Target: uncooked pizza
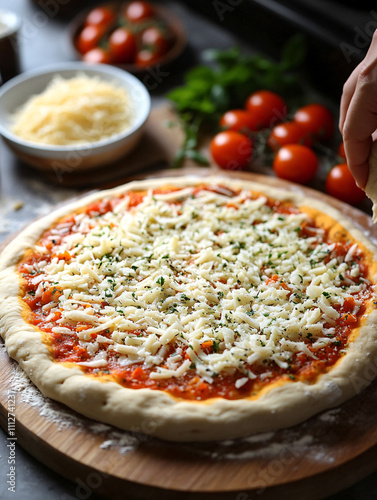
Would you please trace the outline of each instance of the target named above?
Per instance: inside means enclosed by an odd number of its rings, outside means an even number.
[[[377,266],[377,249],[352,223],[332,207],[319,201],[262,185],[220,177],[180,178],[136,182],[111,190],[93,194],[62,208],[29,226],[5,248],[0,259],[0,315],[3,335],[9,355],[17,360],[42,393],[89,417],[123,428],[145,432],[166,439],[187,441],[232,438],[294,425],[327,408],[342,403],[367,385],[366,371],[377,353],[375,277]]]

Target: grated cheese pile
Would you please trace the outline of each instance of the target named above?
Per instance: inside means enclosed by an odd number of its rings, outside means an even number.
[[[125,90],[111,83],[103,81],[96,77],[89,77],[83,74],[79,74],[72,78],[66,80],[57,75],[41,94],[31,97],[13,116],[13,123],[12,132],[24,140],[49,145],[77,145],[91,143],[108,138],[123,131],[130,126],[132,117],[129,96]]]
[[[283,369],[287,369],[293,353],[301,352],[316,360],[316,352],[336,341],[334,325],[339,315],[334,306],[343,304],[344,299],[362,292],[369,283],[362,278],[355,281],[350,277],[359,277],[360,270],[355,258],[359,251],[356,245],[352,246],[345,257],[337,256],[334,244],[323,242],[323,229],[313,228],[313,236],[302,238],[299,234],[300,225],[309,219],[305,213],[276,214],[267,204],[264,195],[254,200],[246,190],[230,198],[226,188],[218,188],[219,193],[203,189],[193,196],[194,188],[186,188],[179,191],[153,195],[151,191],[136,208],[128,208],[130,196],[122,197],[113,210],[102,215],[77,214],[73,234],[64,234],[64,227],[53,229],[49,237],[55,243],[54,254],[69,252],[71,259],[54,257],[51,262],[42,261],[28,266],[38,273],[33,280],[37,287],[36,298],[51,285],[63,288],[63,295],[55,302],[44,305],[43,309],[53,317],[56,310],[62,307],[62,315],[52,331],[79,336],[81,346],[90,354],[90,360],[79,364],[90,367],[107,367],[108,351],[99,348],[105,344],[119,355],[120,365],[142,363],[154,369],[150,376],[155,379],[178,377],[193,369],[204,380],[210,383],[217,374],[240,371],[244,376],[236,381],[237,389],[256,376],[250,367],[272,361]],[[90,329],[74,332],[77,322],[89,323]],[[215,349],[209,353],[201,345],[211,340]],[[47,253],[45,246],[36,246],[38,252]],[[356,299],[355,314],[362,303]],[[275,275],[279,275],[279,281],[268,280]],[[314,352],[307,347],[310,338]],[[186,349],[190,359],[185,359],[183,354]],[[108,329],[112,335],[105,336],[104,331]],[[90,334],[98,334],[94,341]]]

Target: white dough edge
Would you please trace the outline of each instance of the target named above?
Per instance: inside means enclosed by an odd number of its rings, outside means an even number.
[[[371,382],[377,371],[377,312],[373,311],[345,356],[327,373],[320,376],[314,384],[287,381],[284,385],[274,388],[257,399],[226,400],[221,398],[199,401],[177,399],[162,391],[146,389],[131,390],[113,382],[102,382],[88,377],[78,368],[69,368],[53,362],[38,330],[23,320],[21,313],[22,307],[19,298],[19,281],[15,266],[26,250],[34,245],[43,231],[47,229],[58,219],[98,199],[132,190],[156,188],[169,184],[180,187],[194,186],[198,184],[221,184],[236,189],[246,188],[261,192],[276,199],[290,200],[298,206],[302,205],[316,208],[337,221],[357,240],[370,250],[377,260],[377,249],[358,228],[338,210],[323,202],[295,193],[248,181],[240,181],[218,176],[203,177],[185,176],[133,182],[116,188],[91,194],[64,206],[31,224],[9,243],[0,256],[0,330],[8,352],[19,364],[44,395],[62,403],[85,416],[127,430],[136,431],[171,441],[204,441],[236,438],[260,432],[267,432],[295,425],[328,408],[337,406],[357,394]]]

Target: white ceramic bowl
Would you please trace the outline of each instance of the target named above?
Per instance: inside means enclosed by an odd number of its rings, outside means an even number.
[[[136,77],[121,69],[111,66],[102,64],[94,65],[78,62],[70,62],[57,64],[22,74],[12,79],[0,88],[0,133],[3,137],[5,142],[21,160],[36,167],[41,170],[70,171],[86,170],[112,163],[128,153],[135,147],[142,135],[143,129],[150,112],[150,97],[146,88]],[[57,146],[40,144],[24,140],[11,132],[11,115],[32,96],[43,92],[54,76],[59,75],[65,78],[72,78],[78,73],[83,73],[89,76],[96,76],[104,80],[125,88],[130,97],[132,118],[131,126],[120,133],[103,140],[84,145],[70,146]]]

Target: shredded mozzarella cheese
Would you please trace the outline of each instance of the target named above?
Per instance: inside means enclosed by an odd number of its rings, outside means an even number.
[[[62,315],[53,331],[65,332],[65,325],[82,321],[88,323],[88,329],[76,332],[83,345],[89,345],[92,334],[97,334],[96,347],[108,344],[107,350],[119,353],[123,364],[142,363],[153,370],[150,376],[155,379],[179,377],[194,369],[203,380],[211,381],[218,373],[234,373],[237,369],[244,376],[236,382],[237,389],[256,376],[251,367],[272,362],[286,370],[294,353],[303,353],[314,360],[319,350],[334,342],[334,329],[324,323],[334,324],[339,315],[335,307],[354,294],[362,292],[367,285],[363,282],[344,285],[344,274],[357,275],[359,266],[350,259],[359,251],[353,244],[345,259],[332,258],[334,246],[323,241],[321,230],[313,232],[314,236],[301,237],[298,230],[309,217],[303,213],[276,214],[262,196],[254,200],[247,190],[232,198],[225,194],[203,190],[194,195],[193,189],[187,189],[166,194],[148,194],[136,208],[128,209],[128,195],[112,210],[104,214],[80,214],[76,219],[76,230],[67,235],[62,234],[54,254],[69,252],[71,260],[54,259],[37,270],[44,273],[39,287],[53,285],[64,289],[51,313],[60,308]],[[107,365],[107,357],[96,355],[91,361],[81,362],[82,366],[101,367]],[[313,350],[308,348],[308,338],[312,341]],[[213,349],[205,349],[209,342]]]

